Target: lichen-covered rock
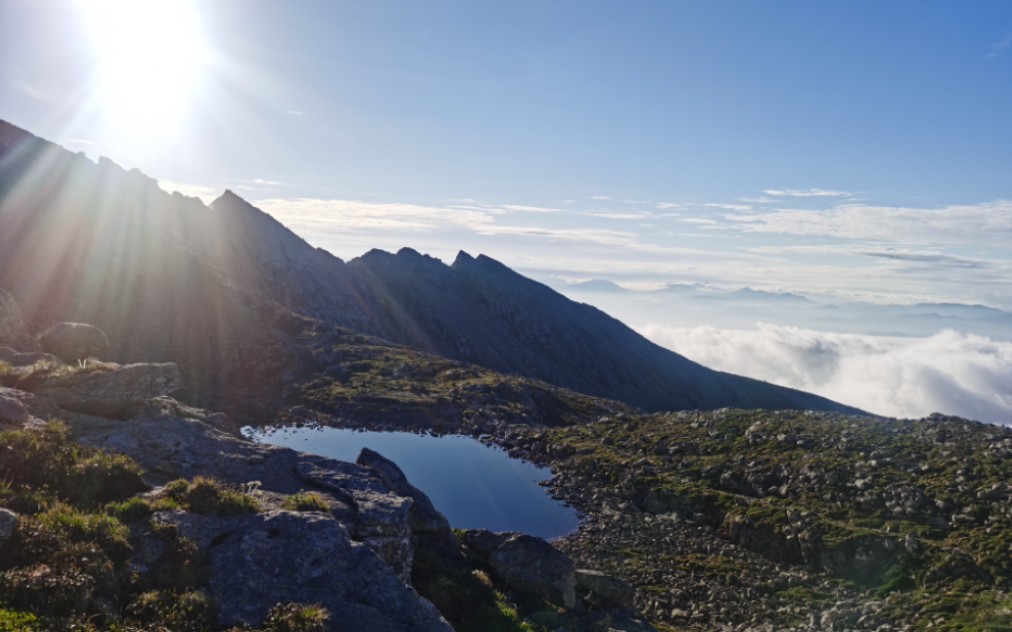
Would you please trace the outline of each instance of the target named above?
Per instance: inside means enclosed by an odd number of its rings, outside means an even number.
[[[274,511],[269,513],[226,518],[177,513],[157,515],[161,522],[176,526],[179,534],[206,546],[210,576],[208,591],[218,605],[219,620],[226,625],[261,624],[274,603],[319,603],[331,613],[328,630],[368,630],[372,632],[452,632],[452,628],[432,605],[396,576],[393,570],[366,544],[353,541],[346,527],[332,517],[321,514]]]
[[[4,289],[0,289],[0,342],[5,342],[13,340],[19,337],[24,332],[25,328],[19,308],[13,296]]]
[[[90,324],[70,322],[63,322],[57,324],[38,335],[37,342],[44,351],[51,353],[68,362],[74,362],[91,357],[99,357],[109,348],[109,342],[105,333],[100,329]]]
[[[159,363],[155,364],[133,364],[121,366],[111,371],[82,372],[62,377],[48,378],[34,391],[37,395],[47,397],[61,408],[75,412],[106,417],[114,417],[152,398],[173,393],[181,387],[182,379],[176,363]]]

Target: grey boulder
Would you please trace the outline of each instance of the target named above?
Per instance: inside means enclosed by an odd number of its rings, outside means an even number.
[[[176,526],[179,534],[197,542],[215,542],[208,550],[210,571],[209,592],[218,605],[220,622],[229,625],[262,623],[273,603],[319,603],[331,613],[328,630],[368,630],[372,632],[452,632],[452,628],[431,603],[422,598],[364,543],[353,541],[347,529],[333,517],[317,513],[298,513],[279,510],[264,514],[225,518],[184,514],[158,514],[161,521]]]
[[[469,530],[462,533],[463,543],[469,556],[475,561],[488,564],[500,582],[509,588],[525,593],[536,595],[560,606],[572,609],[576,604],[576,584],[574,564],[568,557],[541,538],[520,533],[493,533],[486,530]]]
[[[38,335],[37,342],[42,349],[57,356],[68,363],[74,362],[91,357],[98,357],[108,349],[109,343],[107,335],[100,329],[90,324],[70,322],[62,322],[50,328]]]

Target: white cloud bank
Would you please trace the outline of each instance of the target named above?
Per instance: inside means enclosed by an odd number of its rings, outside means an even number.
[[[759,323],[754,329],[720,329],[710,326],[679,328],[650,324],[639,331],[659,344],[712,368],[740,374],[812,392],[878,414],[895,417],[921,417],[936,411],[1004,425],[1012,425],[1012,342],[993,341],[985,337],[945,330],[929,337],[909,338],[827,333],[793,327]]]

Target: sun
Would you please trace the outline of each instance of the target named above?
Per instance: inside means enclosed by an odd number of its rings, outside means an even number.
[[[113,128],[121,132],[153,134],[174,129],[186,116],[206,70],[208,56],[195,4],[189,0],[80,0],[79,4],[92,45],[97,64],[93,102]]]

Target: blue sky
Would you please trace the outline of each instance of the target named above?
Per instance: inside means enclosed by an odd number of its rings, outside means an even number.
[[[119,158],[165,178],[185,181],[262,179],[285,182],[295,192],[433,203],[456,197],[545,205],[588,194],[705,202],[754,195],[765,188],[819,188],[861,192],[885,203],[965,203],[1008,196],[1006,173],[1012,172],[1012,38],[1012,7],[1006,2],[584,2],[265,2],[230,0],[197,4],[199,31],[210,53],[190,115],[162,153],[155,147],[124,147]],[[114,129],[100,129],[93,116],[68,127],[66,97],[86,95],[95,69],[79,2],[3,1],[3,115],[61,141],[115,142]],[[65,101],[47,112],[26,90]]]
[[[162,180],[163,186],[211,199],[228,187],[268,211],[312,242],[347,260],[374,247],[395,250],[405,245],[450,261],[458,249],[490,255],[538,279],[558,283],[603,277],[640,290],[682,283],[795,292],[833,302],[868,300],[881,303],[962,302],[1012,309],[1012,3],[1005,1],[704,2],[474,1],[60,0],[0,0],[0,117],[91,157],[103,155]],[[971,346],[990,376],[1012,374],[1012,350],[951,337],[939,339],[954,356]],[[1012,394],[999,389],[998,409],[1012,411]],[[653,336],[673,348],[690,334]],[[879,348],[836,337],[837,348]],[[726,343],[705,334],[711,352]]]
[[[117,23],[117,2],[3,0],[0,4],[0,116],[73,149],[109,158],[207,198],[228,186],[296,226],[304,236],[348,259],[374,246],[395,249],[405,244],[450,259],[458,248],[484,252],[533,274],[607,277],[635,285],[682,280],[736,283],[811,292],[820,288],[882,300],[943,299],[1001,304],[1012,236],[1012,109],[1012,3],[990,2],[510,2],[150,2]],[[120,92],[108,87],[108,67],[125,59],[136,65],[117,68]],[[179,24],[164,15],[168,7],[189,7]]]

